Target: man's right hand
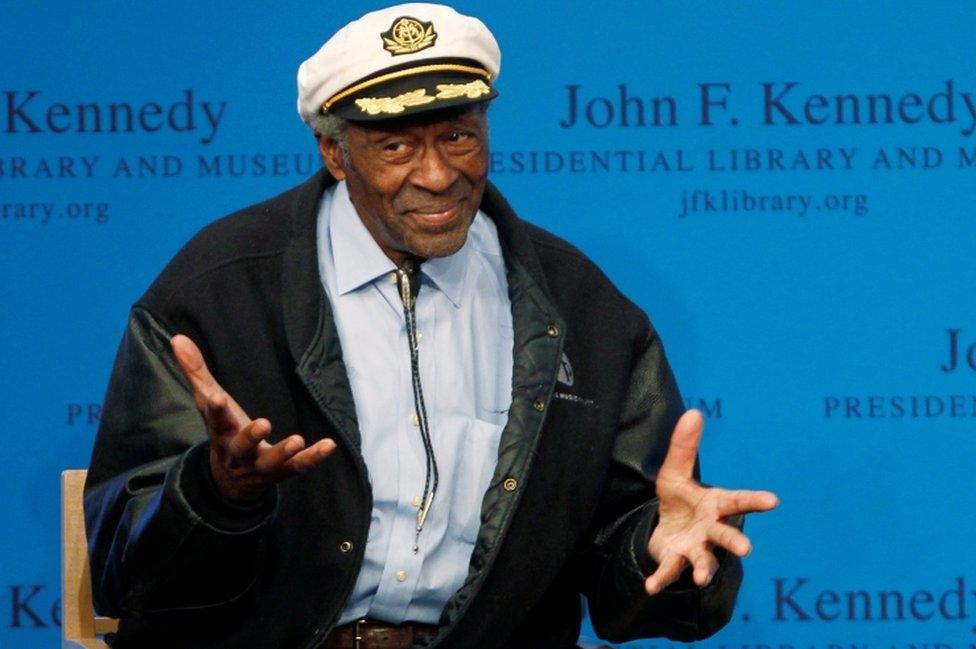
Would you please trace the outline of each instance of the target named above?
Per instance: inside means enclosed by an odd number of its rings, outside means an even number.
[[[252,420],[212,376],[197,345],[187,336],[179,334],[170,339],[172,350],[182,371],[190,383],[198,410],[203,414],[210,439],[210,465],[215,484],[223,498],[232,501],[245,501],[257,499],[271,486],[298,473],[302,473],[329,456],[336,447],[334,440],[324,438],[307,448],[303,438],[295,433],[273,445],[265,441],[272,429],[270,421],[262,418]]]

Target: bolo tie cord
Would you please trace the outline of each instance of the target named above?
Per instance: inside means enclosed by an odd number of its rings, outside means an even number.
[[[411,366],[412,385],[415,408],[426,460],[424,489],[417,517],[415,540],[413,551],[416,555],[419,551],[419,538],[425,523],[438,486],[439,474],[430,434],[430,430],[419,370],[419,343],[417,332],[415,304],[420,289],[419,262],[408,258],[396,271],[398,290],[403,304]]]

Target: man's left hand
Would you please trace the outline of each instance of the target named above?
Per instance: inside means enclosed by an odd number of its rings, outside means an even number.
[[[666,457],[660,468],[656,482],[656,489],[659,502],[659,521],[649,540],[648,549],[659,568],[645,580],[645,590],[653,596],[677,580],[686,566],[692,566],[694,583],[703,587],[709,584],[720,565],[712,549],[719,546],[737,556],[744,557],[751,552],[751,544],[747,536],[724,520],[728,517],[753,512],[767,511],[776,507],[779,501],[776,495],[767,491],[730,490],[704,487],[694,479],[693,474],[703,427],[702,414],[695,410],[689,410],[679,419],[672,436]]]

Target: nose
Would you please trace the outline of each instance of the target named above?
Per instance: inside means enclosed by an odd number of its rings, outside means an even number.
[[[442,193],[451,187],[458,180],[459,172],[450,159],[438,146],[428,144],[420,156],[410,177],[410,182],[414,185],[433,193]]]

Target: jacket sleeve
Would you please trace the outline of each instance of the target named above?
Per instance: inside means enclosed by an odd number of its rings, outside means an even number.
[[[137,307],[132,313],[113,367],[85,489],[84,504],[95,606],[100,613],[118,617],[136,616],[155,611],[213,606],[237,600],[257,578],[277,498],[273,491],[260,501],[242,506],[221,499],[211,479],[207,431],[189,388],[169,349],[170,332],[148,312]]]
[[[645,637],[665,637],[686,642],[711,636],[730,620],[742,574],[739,558],[720,550],[715,553],[721,566],[710,584],[703,589],[695,585],[688,570],[674,583],[656,596],[646,595],[644,581],[657,567],[646,548],[658,514],[654,488],[657,472],[666,454],[672,430],[684,407],[661,343],[651,328],[633,367],[626,399],[624,403],[601,507],[606,511],[624,512],[597,531],[591,551],[590,572],[586,591],[592,623],[600,637],[616,642]],[[741,527],[741,518],[731,522]],[[697,464],[694,477],[699,477]]]

